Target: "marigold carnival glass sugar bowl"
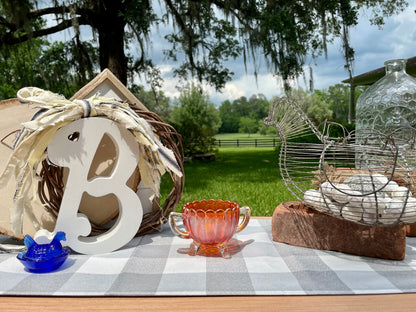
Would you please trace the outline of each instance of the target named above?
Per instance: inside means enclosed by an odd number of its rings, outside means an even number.
[[[192,239],[194,244],[194,249],[191,255],[197,255],[198,251],[202,247],[215,248],[219,248],[223,258],[230,258],[227,248],[227,244],[235,233],[241,232],[248,224],[250,217],[250,208],[246,206],[240,208],[238,203],[230,201],[216,200],[203,200],[190,202],[186,203],[183,207],[182,213],[172,212],[169,217],[169,224],[171,229],[174,234],[182,238],[188,239]],[[186,230],[184,232],[176,225],[181,219]],[[240,224],[240,215],[244,215]]]

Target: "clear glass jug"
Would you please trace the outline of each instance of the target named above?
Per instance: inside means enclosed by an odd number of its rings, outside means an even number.
[[[392,136],[399,146],[408,146],[412,145],[412,149],[414,148],[416,119],[416,79],[406,73],[405,69],[406,65],[406,60],[402,59],[388,60],[384,63],[386,68],[386,75],[371,86],[359,97],[356,107],[356,142],[361,144],[365,141],[366,137],[374,136],[379,132],[387,136]]]

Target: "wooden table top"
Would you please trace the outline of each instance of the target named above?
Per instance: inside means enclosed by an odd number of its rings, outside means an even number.
[[[0,297],[1,311],[24,311],[28,312],[35,311],[117,311],[145,311],[149,312],[158,311],[194,311],[280,311],[288,312],[295,311],[312,312],[317,311],[321,312],[326,311],[357,312],[364,311],[368,312],[377,311],[398,311],[402,312],[409,311],[415,311],[416,294],[389,294],[385,295],[353,295],[331,296],[237,296],[210,297],[19,297]]]

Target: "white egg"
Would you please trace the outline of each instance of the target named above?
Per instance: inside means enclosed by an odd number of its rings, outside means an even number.
[[[378,180],[378,183],[385,184],[387,184],[389,182],[387,177],[381,174],[375,173],[377,174],[373,174],[372,177]]]
[[[405,210],[400,220],[404,222],[411,223],[412,223],[416,222],[416,198],[411,197],[407,199]]]
[[[321,190],[323,194],[329,197],[333,200],[339,203],[346,204],[349,200],[349,198],[348,193],[351,192],[351,188],[348,185],[344,184],[338,184],[332,185],[328,182],[324,182],[321,186]]]
[[[344,182],[344,183],[349,185],[351,189],[362,192],[363,194],[367,194],[381,189],[387,184],[388,180],[386,177],[380,174],[376,174],[372,175],[368,174],[359,174],[348,177]]]
[[[392,198],[384,211],[385,212],[381,214],[379,221],[384,224],[388,225],[389,224],[393,224],[397,222],[399,217],[402,212],[404,207],[404,202],[401,200],[397,200],[399,199]]]
[[[342,210],[342,205],[335,202],[331,202],[327,203],[328,208],[332,215],[339,216],[340,214],[341,208]]]
[[[393,192],[398,186],[398,184],[394,181],[389,181],[385,188],[383,190],[384,192],[389,193]],[[391,194],[388,195],[391,196]]]
[[[352,207],[362,208],[362,205],[363,197],[361,193],[362,192],[356,191],[351,190],[349,193],[348,202],[348,204]]]
[[[363,201],[363,208],[369,213],[376,213],[378,209],[380,213],[388,206],[391,199],[388,197],[382,197],[371,194],[373,195],[368,195],[364,196]]]
[[[416,209],[416,198],[412,197],[409,197],[406,203],[406,208]]]
[[[308,190],[304,193],[304,200],[305,204],[309,205],[314,208],[321,211],[323,210],[324,211],[328,210],[327,206],[324,199],[322,195],[319,191],[312,189]]]
[[[406,198],[410,198],[412,195],[409,189],[403,186],[397,186],[391,193],[391,197],[396,200],[406,201]]]
[[[308,190],[304,193],[304,200],[305,204],[309,205],[319,211],[327,213],[327,212],[331,212],[331,214],[338,214],[339,216],[340,207],[337,207],[329,198],[325,196],[325,199],[324,196],[319,191],[312,189]]]
[[[350,204],[346,204],[342,209],[341,213],[343,218],[347,220],[354,221],[360,221],[362,218],[362,208],[355,206],[351,206]]]
[[[344,184],[336,184],[332,191],[331,198],[335,201],[339,203],[348,203],[349,201],[349,197],[351,197],[347,194],[352,191],[350,187],[348,185]]]
[[[333,187],[330,182],[325,182],[320,185],[320,191],[321,191],[323,195],[330,196],[332,195]]]

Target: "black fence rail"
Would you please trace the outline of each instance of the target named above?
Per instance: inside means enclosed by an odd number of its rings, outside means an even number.
[[[243,139],[217,139],[216,138],[215,143],[217,147],[276,147],[277,143],[278,145],[280,141],[278,138],[245,138]]]

